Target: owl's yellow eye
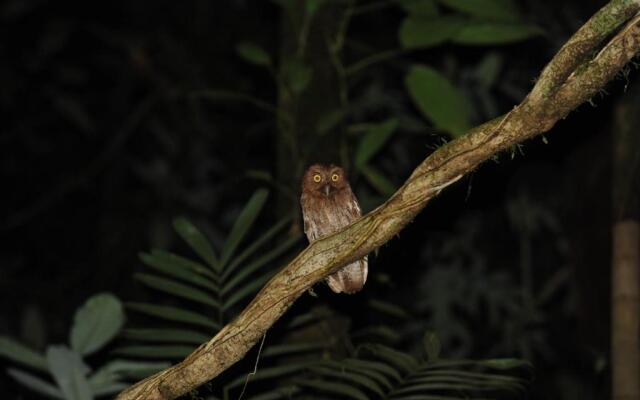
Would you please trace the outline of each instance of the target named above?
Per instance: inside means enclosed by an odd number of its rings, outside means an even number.
[[[319,174],[315,174],[313,177],[314,182],[319,183],[322,179],[321,175]]]
[[[333,174],[331,178],[331,180],[335,182],[338,181],[339,177],[339,175],[337,174]]]

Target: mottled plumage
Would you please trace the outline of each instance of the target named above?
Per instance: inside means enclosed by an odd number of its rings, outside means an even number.
[[[332,165],[314,164],[308,168],[303,177],[302,186],[301,205],[304,223],[304,230],[310,243],[311,242],[336,232],[361,216],[361,210],[342,168]],[[368,263],[366,255],[364,258],[356,261],[342,268],[327,278],[328,285],[335,292],[355,293],[364,287],[368,271]]]

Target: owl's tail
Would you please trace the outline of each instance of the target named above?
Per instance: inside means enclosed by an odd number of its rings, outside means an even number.
[[[349,264],[326,278],[327,283],[333,292],[338,293],[345,292],[343,293],[352,294],[357,292],[362,289],[366,281],[368,273],[368,262],[367,257]]]

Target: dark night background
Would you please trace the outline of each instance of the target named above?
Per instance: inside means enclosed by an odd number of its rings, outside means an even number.
[[[516,1],[523,22],[539,29],[537,34],[502,43],[475,45],[446,42],[407,51],[398,40],[399,27],[412,11],[406,2],[357,1],[339,57],[345,66],[390,49],[394,56],[363,68],[347,80],[348,107],[337,98],[341,87],[322,47],[322,32],[334,30],[347,1],[321,5],[311,25],[304,63],[314,71],[305,87],[290,92],[283,72],[297,40],[296,4],[288,16],[288,1],[176,1],[49,2],[38,0],[10,0],[0,3],[0,105],[1,109],[0,166],[4,203],[0,226],[0,335],[8,335],[36,350],[65,341],[76,309],[93,294],[110,291],[123,301],[190,305],[145,286],[133,276],[146,270],[137,253],[158,247],[196,258],[171,227],[175,217],[186,216],[219,249],[247,200],[259,187],[270,189],[268,201],[240,247],[246,247],[282,218],[293,218],[271,244],[299,234],[298,179],[303,167],[318,160],[344,164],[365,212],[378,205],[407,178],[417,164],[452,136],[421,113],[404,85],[411,64],[426,64],[445,75],[469,101],[468,121],[472,126],[508,111],[525,96],[541,69],[572,33],[606,2],[602,1]],[[316,285],[315,296],[306,295],[289,311],[290,317],[321,308],[332,331],[358,342],[354,332],[385,321],[394,328],[392,347],[415,353],[425,330],[435,331],[442,343],[443,358],[524,358],[535,367],[526,398],[598,399],[609,395],[609,292],[611,209],[611,136],[622,99],[640,99],[636,72],[632,68],[547,133],[487,162],[432,201],[416,220],[370,259],[370,276],[364,291],[354,296],[332,295],[323,283]],[[397,129],[368,161],[385,182],[354,166],[367,123],[377,123],[396,117]],[[39,398],[2,372],[0,378],[3,398]],[[244,56],[237,46],[251,42],[271,56],[269,68]],[[276,271],[307,243],[301,240],[262,268]],[[325,132],[312,132],[328,109],[348,110]],[[404,309],[410,317],[400,323],[381,313],[378,301]],[[254,102],[276,105],[295,121],[291,127]],[[119,338],[89,363],[98,365],[127,340]],[[127,310],[127,327],[146,325],[145,316]],[[286,132],[296,136],[298,152],[294,154],[285,146]],[[240,374],[252,369],[255,349],[239,368]],[[449,16],[459,11],[441,4],[439,11]],[[287,340],[277,329],[266,340]],[[325,355],[350,352],[328,346]],[[235,306],[235,313],[249,302],[249,296]],[[2,359],[3,368],[14,365]]]

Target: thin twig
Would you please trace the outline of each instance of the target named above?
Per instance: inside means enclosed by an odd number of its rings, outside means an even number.
[[[259,348],[254,367],[254,370],[247,375],[244,384],[243,388],[238,399],[238,400],[242,400],[242,398],[244,394],[248,384],[250,377],[255,375],[257,372],[258,365],[261,353],[265,340],[266,336],[266,332],[265,332],[262,338]]]

